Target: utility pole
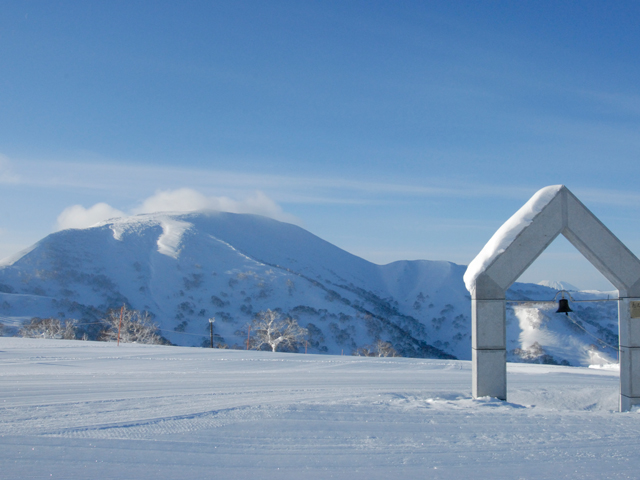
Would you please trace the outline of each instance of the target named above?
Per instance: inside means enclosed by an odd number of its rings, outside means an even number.
[[[210,329],[210,347],[213,348],[213,324],[215,321],[215,317],[213,317],[209,319]]]
[[[118,328],[117,346],[119,346],[121,329],[123,317],[124,307],[125,309],[124,304],[121,308],[120,317]]]

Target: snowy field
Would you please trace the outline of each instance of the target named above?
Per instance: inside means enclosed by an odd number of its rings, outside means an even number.
[[[508,364],[509,403],[488,399],[470,400],[471,370],[470,362],[400,358],[387,359],[134,345],[2,337],[0,341],[0,479],[12,479],[295,479],[480,479],[604,479],[637,478],[640,474],[640,415],[636,412],[617,414],[618,374],[612,370],[518,364]]]

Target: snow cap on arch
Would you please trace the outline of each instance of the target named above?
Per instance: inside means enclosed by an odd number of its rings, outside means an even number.
[[[468,267],[464,276],[465,286],[475,298],[504,298],[504,293],[510,286],[538,257],[561,232],[623,295],[640,295],[640,261],[563,185],[553,185],[540,190],[506,222],[502,225]]]

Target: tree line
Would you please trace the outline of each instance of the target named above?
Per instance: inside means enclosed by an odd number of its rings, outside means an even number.
[[[306,347],[309,331],[299,325],[296,319],[283,316],[278,310],[268,310],[257,312],[251,323],[247,324],[243,333],[247,336],[246,349],[288,352],[298,352],[302,347]],[[94,338],[98,341],[151,344],[163,344],[170,345],[169,341],[161,335],[159,327],[148,312],[131,309],[124,307],[108,311],[104,318],[97,322],[98,331]],[[84,325],[73,319],[66,320],[36,317],[24,322],[19,332],[22,337],[56,339],[88,339],[87,332],[80,329]],[[361,347],[353,351],[351,355],[375,357],[394,357],[398,355],[390,342],[379,340],[373,344]],[[219,342],[215,345],[219,348],[229,348],[226,344]],[[89,324],[96,326],[96,322]]]
[[[125,343],[164,344],[171,344],[165,338],[160,335],[158,325],[153,322],[149,313],[123,307],[119,309],[109,310],[106,316],[98,322],[93,322],[88,325],[99,327],[95,339],[99,341],[119,341]],[[30,320],[24,322],[18,333],[23,337],[32,338],[63,339],[88,339],[88,335],[85,329],[78,328],[85,325],[73,319],[62,320],[55,318],[43,318],[35,317]]]

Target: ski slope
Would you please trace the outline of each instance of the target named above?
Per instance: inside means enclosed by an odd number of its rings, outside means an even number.
[[[416,478],[451,479],[487,478],[502,479],[607,479],[636,478],[640,469],[640,414],[616,413],[619,381],[616,370],[521,364],[508,364],[509,402],[470,398],[471,368],[469,361],[333,356],[122,344],[0,337],[0,476],[3,480],[59,478],[142,479],[360,479]]]

